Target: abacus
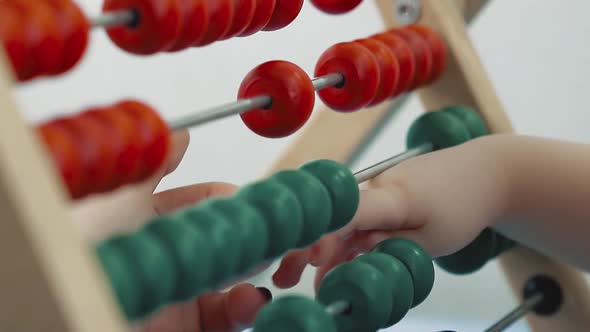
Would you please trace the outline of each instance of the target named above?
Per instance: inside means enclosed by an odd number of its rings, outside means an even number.
[[[306,247],[327,233],[341,228],[350,221],[358,206],[358,184],[411,157],[460,144],[488,133],[511,132],[511,126],[466,33],[466,24],[487,2],[440,0],[406,1],[376,0],[387,29],[365,39],[338,43],[320,55],[313,78],[295,64],[277,60],[259,65],[246,76],[238,92],[238,101],[166,124],[152,107],[134,99],[91,108],[71,117],[59,117],[30,129],[22,120],[10,92],[13,85],[44,77],[62,75],[78,63],[88,42],[88,29],[105,27],[114,43],[124,51],[142,56],[205,46],[222,39],[281,29],[296,19],[304,1],[216,1],[106,0],[103,15],[89,19],[70,0],[0,1],[0,36],[6,55],[0,62],[0,136],[0,204],[3,218],[0,256],[5,268],[0,278],[3,297],[0,326],[13,331],[126,331],[126,322],[142,318],[164,305],[196,297],[249,270],[262,261],[275,259],[292,249]],[[272,168],[268,178],[243,187],[233,197],[212,200],[153,220],[134,233],[115,236],[91,249],[66,221],[66,202],[145,180],[160,167],[168,152],[170,132],[238,114],[254,133],[269,138],[281,138],[303,130],[297,141]],[[434,283],[433,261],[417,244],[405,239],[390,239],[379,244],[372,251],[334,269],[323,281],[316,300],[295,296],[276,299],[259,312],[253,331],[372,331],[394,325],[429,295]],[[490,259],[498,257],[518,298],[525,287],[522,305],[488,331],[500,331],[525,312],[535,312],[527,317],[534,331],[583,331],[590,322],[588,290],[580,272],[486,230],[469,246],[450,256],[435,259],[436,263],[451,273],[463,274],[476,271]],[[417,119],[408,132],[408,151],[355,174],[345,165],[367,134],[390,109],[387,102],[416,89],[428,112]],[[342,1],[312,0],[315,7],[332,15],[348,12],[361,4],[361,0]],[[328,108],[309,121],[316,99],[315,90]],[[25,299],[37,299],[33,309]],[[194,260],[201,266],[214,266],[209,269],[194,267]]]

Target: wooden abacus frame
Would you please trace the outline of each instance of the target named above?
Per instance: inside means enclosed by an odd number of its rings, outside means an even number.
[[[128,330],[90,247],[84,241],[74,224],[69,222],[67,196],[49,162],[49,158],[20,114],[12,92],[14,79],[0,50],[0,261],[3,267],[0,277],[0,331],[73,331],[122,332]],[[438,82],[418,92],[426,109],[431,110],[452,104],[461,104],[473,106],[480,111],[493,133],[511,133],[512,128],[467,34],[465,19],[470,20],[487,1],[477,0],[422,0],[422,14],[420,22],[437,30],[446,39],[450,52],[449,68]],[[583,331],[590,327],[590,293],[581,273],[567,266],[525,248],[520,248],[503,255],[500,260],[511,286],[519,297],[524,282],[533,275],[544,274],[555,278],[563,288],[565,302],[557,314],[544,318],[529,315],[529,322],[534,332]],[[343,116],[333,112],[322,112],[309,124],[293,146],[277,161],[272,170],[296,167],[309,159],[328,158],[339,161],[347,161],[365,137],[389,110],[387,104],[371,110]],[[376,0],[387,28],[395,27],[393,0]],[[341,128],[346,128],[346,136],[340,133]]]

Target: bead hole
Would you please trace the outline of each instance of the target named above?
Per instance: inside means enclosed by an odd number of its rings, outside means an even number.
[[[138,28],[141,22],[141,16],[139,11],[135,8],[134,8],[130,10],[131,18],[127,26],[132,29]]]
[[[341,80],[338,84],[334,85],[334,88],[338,89],[342,89],[346,84],[346,78],[345,76],[341,74]]]

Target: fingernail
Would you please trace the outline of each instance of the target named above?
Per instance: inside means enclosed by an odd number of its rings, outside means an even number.
[[[256,289],[259,291],[266,300],[268,302],[272,301],[273,297],[272,293],[271,292],[268,288],[264,287],[257,287]]]

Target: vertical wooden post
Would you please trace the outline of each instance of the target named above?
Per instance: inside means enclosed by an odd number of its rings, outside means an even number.
[[[11,95],[13,79],[0,48],[0,261],[2,265],[0,276],[0,331],[61,332],[71,331],[122,332],[126,329],[101,272],[98,268],[89,245],[83,242],[77,229],[68,216],[65,196],[52,169],[51,164],[28,126],[21,119],[15,102]]]
[[[423,13],[420,22],[437,30],[445,39],[450,51],[449,67],[439,82],[418,91],[426,110],[435,110],[445,106],[459,104],[471,106],[478,110],[485,119],[492,133],[508,133],[514,131],[502,105],[495,92],[476,51],[469,38],[466,25],[458,7],[452,0],[422,0]],[[558,313],[546,318],[533,315],[528,315],[528,320],[534,332],[577,331],[587,331],[590,327],[590,292],[582,274],[574,269],[528,249],[523,248],[514,250],[501,256],[500,263],[515,294],[520,297],[525,282],[534,275],[543,274],[555,278],[563,288],[566,302]],[[393,0],[377,0],[387,26],[393,23],[392,8]]]

